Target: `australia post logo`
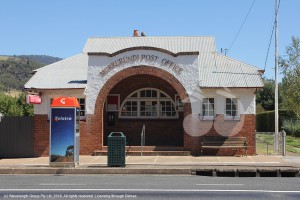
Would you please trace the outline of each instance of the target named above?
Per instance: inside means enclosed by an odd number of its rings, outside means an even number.
[[[67,117],[59,116],[55,116],[54,119],[55,122],[62,121],[71,121],[72,119],[72,117]]]

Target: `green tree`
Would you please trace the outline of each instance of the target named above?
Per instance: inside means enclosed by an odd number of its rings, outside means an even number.
[[[271,79],[265,79],[264,82],[264,87],[260,90],[259,90],[257,94],[256,103],[262,107],[265,111],[271,111],[275,109],[275,81]],[[279,90],[279,95],[278,93],[279,99],[279,107],[280,107],[282,100],[281,90]]]
[[[21,93],[17,99],[17,103],[22,111],[22,115],[25,116],[33,116],[34,114],[33,105],[29,104],[26,103],[26,93]]]
[[[3,93],[0,93],[0,113],[1,113],[6,116],[33,116],[33,106],[31,105],[26,104],[25,98],[25,94],[23,93],[18,97],[14,97],[8,96]]]
[[[290,110],[295,110],[299,116],[300,112],[300,41],[298,37],[293,36],[292,39],[292,43],[288,46],[286,47],[285,56],[279,58],[279,66],[281,69],[284,76],[282,82],[282,92],[284,97],[283,100],[283,108]]]

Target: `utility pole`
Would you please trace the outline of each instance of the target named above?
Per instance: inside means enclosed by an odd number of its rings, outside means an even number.
[[[275,144],[274,149],[277,154],[279,150],[279,132],[278,123],[279,119],[278,108],[278,44],[277,46],[278,36],[278,0],[275,0]]]

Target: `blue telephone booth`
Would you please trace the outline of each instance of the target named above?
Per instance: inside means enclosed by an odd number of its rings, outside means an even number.
[[[67,167],[79,165],[79,147],[80,129],[79,125],[80,115],[80,107],[77,99],[73,97],[58,97],[53,99],[51,106],[50,132],[50,144],[49,165],[54,167],[59,166]]]

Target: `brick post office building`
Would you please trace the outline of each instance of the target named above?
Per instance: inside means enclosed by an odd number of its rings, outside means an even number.
[[[151,151],[187,151],[194,155],[204,154],[221,155],[242,155],[242,150],[230,148],[210,149],[202,151],[201,144],[202,138],[209,136],[246,137],[249,155],[255,155],[255,95],[257,88],[264,87],[261,77],[262,71],[258,68],[233,59],[216,52],[215,37],[135,37],[89,38],[84,47],[83,52],[50,65],[35,70],[33,76],[25,85],[26,91],[40,94],[43,103],[34,106],[34,118],[35,122],[34,135],[34,152],[36,156],[46,156],[49,152],[49,120],[51,100],[55,97],[64,96],[77,97],[81,107],[80,138],[80,155],[91,155],[98,151],[105,151],[107,147],[107,136],[112,132],[122,132],[126,135],[127,143],[127,151],[138,151],[141,144],[141,132],[144,125],[146,130],[145,149]]]

